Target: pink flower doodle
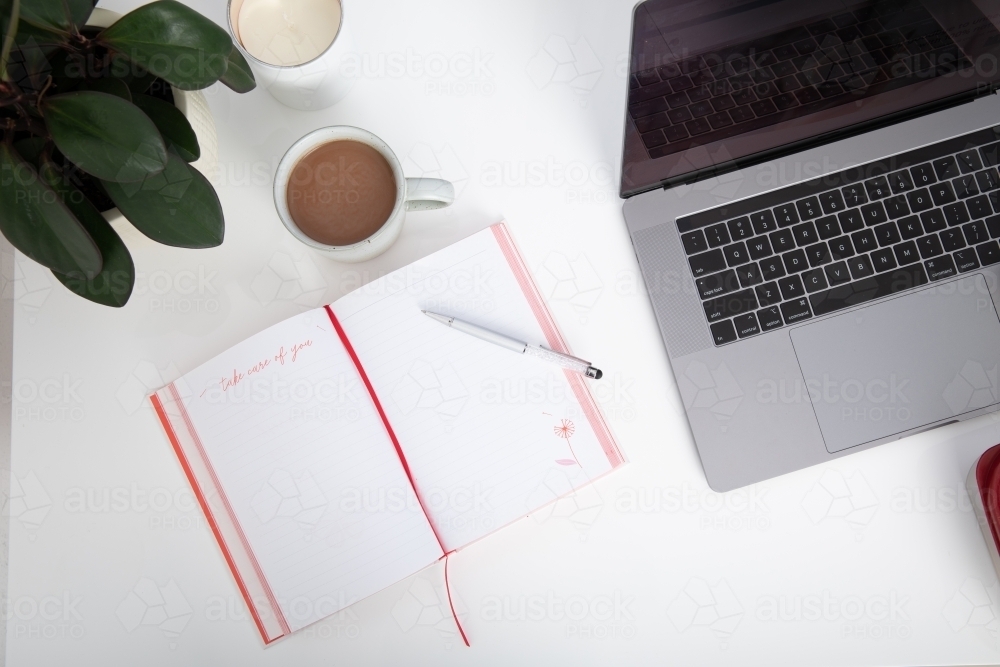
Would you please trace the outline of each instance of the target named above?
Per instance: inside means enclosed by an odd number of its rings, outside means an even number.
[[[572,456],[572,460],[568,459],[557,459],[556,462],[561,465],[574,465],[581,466],[572,447],[570,439],[575,431],[575,427],[572,421],[563,418],[559,426],[554,427],[554,434],[559,438],[565,439]]]

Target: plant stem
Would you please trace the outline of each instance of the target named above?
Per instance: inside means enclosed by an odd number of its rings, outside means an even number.
[[[20,0],[13,0],[10,20],[0,53],[0,80],[8,81],[8,73],[7,68],[9,56],[13,45],[16,34],[19,21],[20,5]]]

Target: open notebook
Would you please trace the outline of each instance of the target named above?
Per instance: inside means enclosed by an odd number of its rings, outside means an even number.
[[[424,568],[445,556],[587,483],[624,462],[583,377],[517,354],[443,326],[420,313],[422,309],[453,315],[527,341],[569,351],[502,222],[352,292],[328,306],[300,314],[251,337],[155,393],[151,399],[266,644],[321,619]]]

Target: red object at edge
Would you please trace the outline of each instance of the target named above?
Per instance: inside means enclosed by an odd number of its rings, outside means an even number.
[[[1000,551],[1000,444],[992,447],[982,454],[976,465],[976,480],[986,519],[995,545]]]

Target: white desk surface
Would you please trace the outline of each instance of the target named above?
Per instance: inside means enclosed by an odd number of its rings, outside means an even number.
[[[1000,589],[964,488],[966,474],[979,453],[1000,440],[1000,419],[988,417],[945,428],[720,496],[707,488],[624,227],[617,189],[631,2],[513,0],[508,2],[350,0],[346,13],[362,56],[360,75],[347,99],[325,111],[306,113],[283,108],[262,89],[241,97],[217,86],[207,91],[219,132],[221,170],[216,181],[226,214],[226,242],[218,249],[195,251],[132,242],[139,278],[129,305],[117,312],[73,297],[34,263],[19,257],[16,282],[11,515],[7,664],[11,666],[73,665],[335,665],[687,664],[836,665],[976,664],[1000,662]],[[462,647],[443,604],[440,570],[427,570],[265,650],[144,395],[269,324],[335,299],[353,287],[506,218],[573,348],[606,370],[596,393],[631,463],[585,491],[472,546],[453,560],[450,575],[473,647]],[[302,248],[280,225],[271,201],[270,175],[287,146],[311,129],[334,124],[355,124],[382,136],[404,161],[407,174],[453,179],[460,195],[451,209],[410,215],[398,244],[362,266],[339,265]],[[222,0],[196,3],[196,8],[223,23]],[[106,6],[124,11],[139,3],[117,0]],[[754,388],[747,388],[742,409],[752,409]]]

